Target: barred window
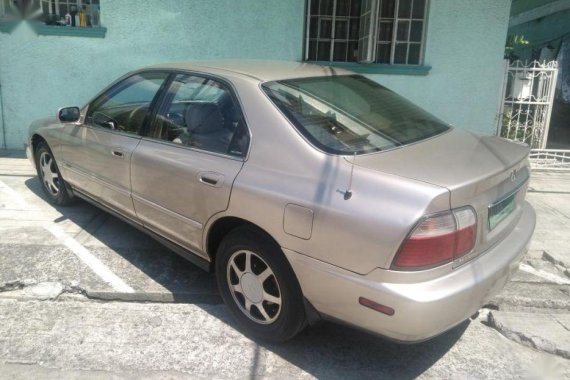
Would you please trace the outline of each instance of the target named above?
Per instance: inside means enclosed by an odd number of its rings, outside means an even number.
[[[96,28],[101,26],[100,21],[100,0],[0,0],[0,21],[8,21],[19,20],[23,18],[39,21],[42,24],[54,26],[62,26],[82,28]]]
[[[425,42],[425,29],[428,0],[307,0],[305,60],[310,61],[349,62],[393,64],[419,65],[423,64],[423,53]]]
[[[100,19],[100,0],[42,0],[42,13],[41,20],[47,25],[53,25],[73,27],[81,27],[88,28],[101,26]]]

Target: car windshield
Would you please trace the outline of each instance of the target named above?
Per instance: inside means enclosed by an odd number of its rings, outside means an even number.
[[[328,153],[342,155],[371,153],[409,144],[440,134],[450,129],[448,125],[392,91],[360,75],[315,77],[284,80],[265,83],[261,86],[273,102],[308,140],[318,148]]]

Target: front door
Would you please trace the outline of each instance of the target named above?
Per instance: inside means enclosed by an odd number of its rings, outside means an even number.
[[[227,85],[217,80],[197,75],[179,74],[174,77],[154,120],[150,135],[142,140],[133,153],[131,174],[133,202],[138,216],[145,226],[196,253],[204,255],[202,244],[203,227],[212,215],[227,209],[232,185],[243,164],[249,142],[249,136],[242,114],[235,97]]]
[[[140,142],[141,137],[140,133],[153,100],[169,74],[157,72],[134,74],[120,82],[88,105],[83,125],[66,125],[63,132],[62,157],[62,173],[67,182],[81,191],[124,214],[134,219],[135,214],[130,192],[130,162],[133,151]]]

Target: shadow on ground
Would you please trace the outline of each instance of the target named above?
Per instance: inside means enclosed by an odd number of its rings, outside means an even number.
[[[290,363],[316,377],[323,378],[348,378],[359,372],[359,377],[370,378],[395,377],[400,379],[415,378],[427,370],[452,348],[461,337],[469,324],[468,320],[457,327],[429,341],[413,345],[399,344],[344,326],[328,322],[321,322],[316,325],[306,329],[291,341],[281,344],[271,344],[256,340],[256,358],[251,365],[250,374],[254,377],[265,372],[267,365],[263,349],[273,352]],[[206,273],[161,245],[140,231],[129,225],[83,201],[79,200],[76,204],[66,207],[56,207],[63,217],[75,222],[82,209],[86,212],[95,213],[99,219],[104,218],[98,223],[78,223],[84,230],[173,294],[174,302],[193,303],[202,308],[214,317],[234,328],[240,330],[225,308],[211,306],[222,302],[215,288],[214,275]],[[135,246],[116,245],[116,238],[112,233],[103,232],[101,224],[116,224],[118,232],[129,241],[136,241]],[[25,181],[27,187],[38,196],[47,201],[37,177]],[[203,293],[202,297],[189,296]]]
[[[96,240],[95,246],[89,246],[104,262],[117,264],[117,260],[113,260],[113,254],[119,255],[138,270],[126,267],[120,268],[112,268],[120,277],[131,276],[126,282],[138,292],[150,291],[148,284],[143,282],[145,276],[157,283],[161,287],[149,286],[155,291],[161,288],[163,293],[171,293],[164,299],[170,302],[220,304],[222,300],[218,293],[214,276],[205,272],[157,242],[149,236],[117,218],[99,209],[87,202],[78,199],[75,203],[69,206],[61,207],[52,206],[63,216],[54,222],[62,222],[67,219],[71,221],[83,229],[82,235],[89,237],[92,243]],[[25,181],[25,185],[35,194],[49,204],[38,179],[34,177]],[[94,216],[86,221],[85,214]],[[152,301],[161,300],[159,296],[152,299]],[[136,272],[143,272],[144,277]],[[104,247],[102,251],[97,246]],[[106,255],[111,257],[100,257]]]

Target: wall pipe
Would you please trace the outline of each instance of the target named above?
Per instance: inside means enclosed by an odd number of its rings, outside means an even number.
[[[5,122],[4,102],[3,101],[2,85],[0,81],[0,117],[1,115],[0,122],[0,126],[2,130],[2,143],[3,149],[7,149]]]

